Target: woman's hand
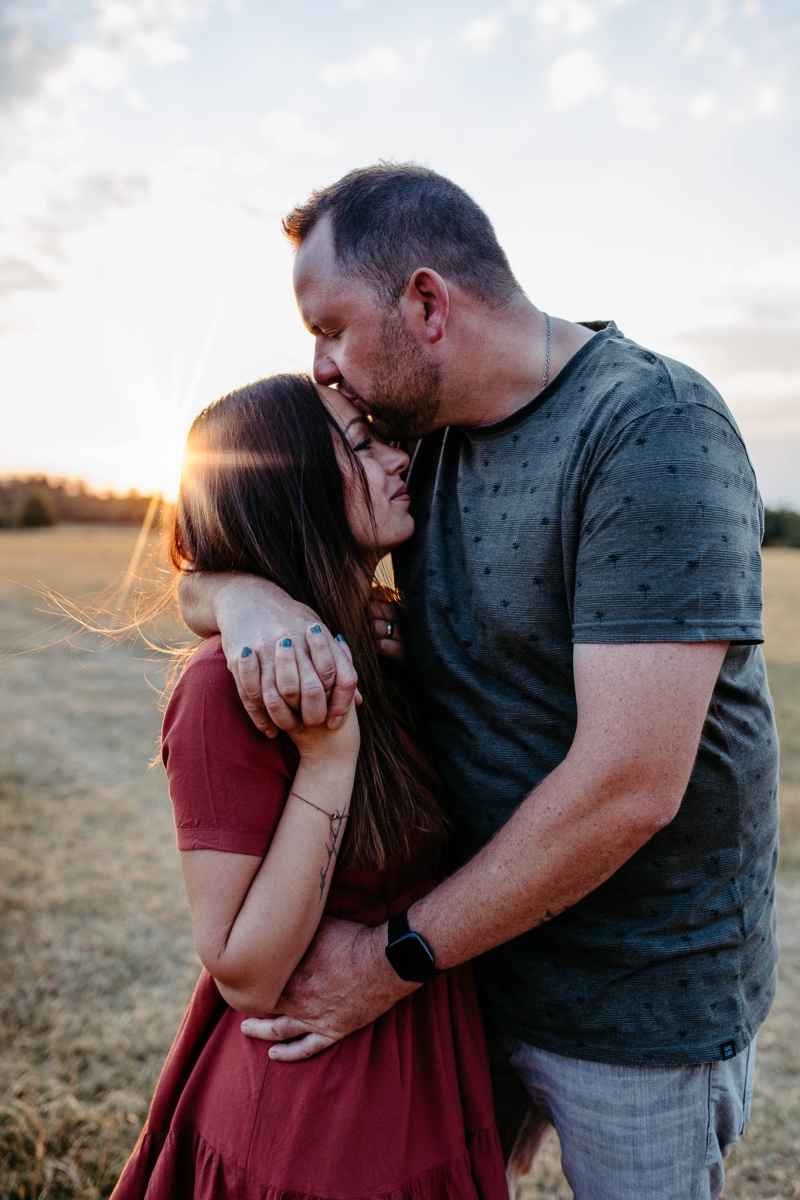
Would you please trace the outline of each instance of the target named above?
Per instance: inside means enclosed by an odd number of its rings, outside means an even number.
[[[400,609],[396,603],[371,598],[369,602],[369,610],[372,621],[374,638],[377,642],[380,654],[402,664],[404,660],[404,651],[398,621]]]
[[[281,729],[288,732],[302,725],[340,724],[354,697],[360,703],[356,673],[347,647],[329,632],[310,609],[294,600],[268,580],[237,573],[220,574],[199,572],[184,576],[178,588],[182,612],[188,626],[202,638],[220,631],[225,657],[246,711],[257,728],[273,739]],[[273,653],[276,639],[287,635],[295,641],[301,688],[290,705],[276,686]]]
[[[351,704],[340,727],[333,730],[326,725],[298,726],[286,731],[298,750],[304,766],[327,766],[338,760],[344,763],[352,763],[357,759],[360,745],[360,732],[355,703]],[[290,637],[286,636],[277,641],[274,654],[276,687],[288,704],[293,708],[299,698],[301,687],[296,647]],[[314,636],[309,629],[307,636],[309,640]],[[350,650],[342,643],[348,656]]]

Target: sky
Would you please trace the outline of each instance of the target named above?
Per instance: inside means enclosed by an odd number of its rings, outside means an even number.
[[[526,294],[545,311],[574,320],[612,318],[629,337],[698,368],[721,390],[745,436],[767,504],[800,507],[800,230],[798,196],[800,4],[789,0],[292,0],[0,0],[0,474],[38,472],[84,479],[97,488],[174,491],[187,424],[205,404],[245,382],[276,371],[309,369],[313,344],[300,323],[291,289],[291,252],[279,227],[286,210],[351,169],[381,159],[422,162],[460,183],[487,210]]]

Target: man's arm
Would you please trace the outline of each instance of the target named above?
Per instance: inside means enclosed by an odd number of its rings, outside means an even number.
[[[347,645],[333,637],[311,609],[295,601],[272,582],[241,573],[198,573],[185,575],[179,584],[179,600],[185,624],[203,639],[221,631],[223,649],[241,699],[255,725],[268,736],[276,737],[279,729],[290,731],[301,728],[301,723],[310,726],[326,723],[333,730],[341,725],[357,692],[357,677]],[[297,692],[278,691],[275,679],[275,647],[280,639],[289,636],[295,649],[299,676]]]
[[[480,954],[559,914],[602,884],[657,832],[675,818],[689,782],[709,704],[728,643],[632,645],[577,645],[574,656],[578,720],[574,741],[566,758],[536,789],[479,855],[412,909],[411,924],[429,940],[438,961],[446,967]]]
[[[468,960],[552,918],[597,888],[676,815],[691,775],[705,718],[727,647],[725,642],[575,646],[574,664],[578,717],[575,739],[564,761],[533,791],[484,850],[410,909],[409,924],[432,946],[438,966],[446,968]],[[270,1055],[287,1061],[304,1057],[377,1017],[409,991],[385,960],[386,928],[368,929],[342,922],[324,931],[290,982],[278,1009],[286,1016],[246,1025],[248,1032],[274,1040],[298,1037],[296,1042],[272,1047]]]

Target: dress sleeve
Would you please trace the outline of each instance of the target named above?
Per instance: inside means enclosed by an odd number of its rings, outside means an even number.
[[[197,651],[184,670],[170,700],[163,723],[162,758],[166,769],[177,834],[179,851],[205,849],[264,856],[277,826],[294,772],[288,768],[280,741],[269,740],[253,726],[241,703],[218,638],[212,638]]]
[[[761,541],[763,510],[752,467],[738,433],[724,415],[705,405],[663,406],[626,424],[602,456],[584,487],[575,582],[573,640],[578,643],[718,641],[757,643],[763,641],[761,614]]]

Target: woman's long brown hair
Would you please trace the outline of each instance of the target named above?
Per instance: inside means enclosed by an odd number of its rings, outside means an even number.
[[[242,572],[269,579],[295,599],[311,607],[334,634],[341,633],[351,650],[363,699],[359,712],[361,746],[343,858],[380,868],[409,855],[413,831],[422,830],[443,836],[448,822],[417,764],[403,751],[392,709],[404,704],[400,692],[380,663],[364,600],[364,581],[371,574],[347,520],[345,486],[360,486],[369,507],[369,495],[361,463],[308,377],[288,374],[275,376],[238,389],[209,406],[196,418],[188,436],[180,491],[170,539],[170,556],[178,571]],[[347,485],[337,458],[335,437],[353,468]]]

